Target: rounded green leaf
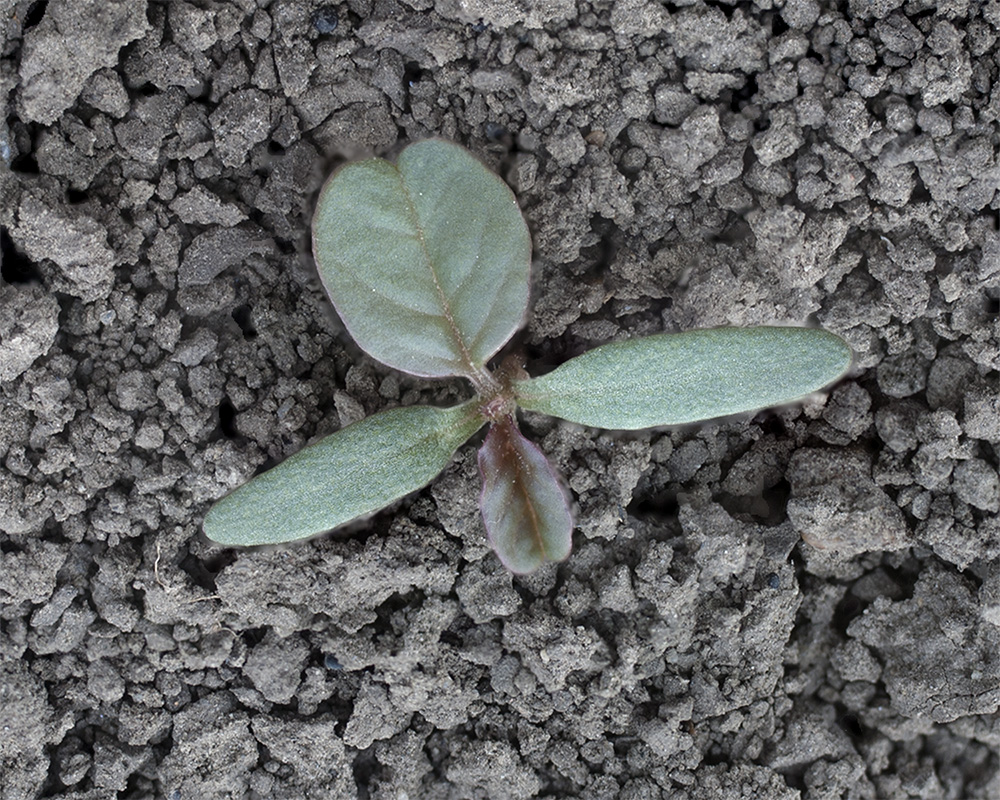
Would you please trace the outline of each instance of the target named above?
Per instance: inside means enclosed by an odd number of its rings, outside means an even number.
[[[629,430],[656,426],[688,423],[793,402],[842,376],[850,368],[852,353],[842,338],[823,330],[794,327],[752,327],[748,328],[718,328],[657,335],[606,344],[572,359],[548,374],[515,383],[516,400],[523,407],[594,427]]]
[[[510,417],[493,425],[480,450],[478,459],[483,482],[480,505],[489,540],[501,561],[512,572],[522,574],[534,571],[547,561],[562,561],[568,557],[572,546],[573,522],[563,490],[552,467],[540,449],[523,437]]]
[[[313,247],[320,277],[350,334],[366,352],[386,364],[414,374],[430,377],[454,375],[474,376],[521,324],[527,307],[531,250],[530,236],[512,192],[501,180],[461,146],[432,138],[404,149],[395,165],[378,158],[345,165],[328,180],[321,193],[313,222]]]
[[[477,431],[484,421],[473,402],[446,409],[423,406],[403,407],[380,412],[350,425],[306,447],[265,473],[257,476],[216,503],[207,514],[203,526],[207,537],[221,544],[246,546],[287,542],[318,534],[374,512],[431,482],[447,465],[456,449]]]

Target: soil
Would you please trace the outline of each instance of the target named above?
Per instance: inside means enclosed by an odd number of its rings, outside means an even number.
[[[1000,385],[1000,134],[1000,3],[995,0],[755,0],[594,0],[169,0],[0,0],[2,279],[0,286],[0,555],[2,800],[29,798],[697,798],[1000,798]],[[434,135],[462,142],[511,183],[535,236],[533,314],[516,341],[535,372],[613,338],[713,325],[816,323],[849,339],[857,358],[850,376],[799,405],[704,425],[620,435],[526,414],[522,427],[562,471],[573,494],[577,527],[571,559],[528,577],[511,577],[487,548],[478,511],[475,447],[463,448],[435,484],[351,530],[280,548],[223,549],[199,531],[211,502],[316,437],[382,407],[467,398],[466,384],[408,378],[368,358],[350,342],[321,289],[309,251],[309,219],[322,178],[341,162]]]

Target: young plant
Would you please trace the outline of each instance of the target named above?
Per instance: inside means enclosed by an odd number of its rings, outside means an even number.
[[[471,381],[476,397],[452,408],[404,407],[379,412],[315,442],[217,502],[207,514],[203,528],[210,539],[228,545],[276,544],[315,535],[374,512],[429,483],[449,463],[455,451],[487,423],[490,428],[478,456],[482,482],[480,505],[489,541],[502,562],[514,573],[529,573],[547,561],[563,561],[570,553],[573,523],[563,487],[543,453],[520,434],[515,415],[517,406],[588,426],[628,430],[687,423],[791,402],[837,379],[850,367],[851,351],[841,338],[821,330],[793,327],[716,328],[639,338],[602,345],[535,379],[507,364],[492,373],[486,365],[522,324],[528,305],[531,244],[528,230],[511,190],[464,148],[433,138],[405,148],[395,164],[378,158],[347,164],[333,174],[322,190],[313,222],[313,248],[321,279],[348,331],[367,353],[389,366],[426,378],[461,376]]]

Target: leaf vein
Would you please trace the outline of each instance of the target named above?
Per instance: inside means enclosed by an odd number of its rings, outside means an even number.
[[[449,300],[442,287],[426,243],[425,232],[417,211],[416,205],[409,189],[400,171],[399,175],[401,188],[412,216],[414,227],[417,233],[417,237],[441,305],[442,313],[448,325],[454,341],[458,348],[467,374],[470,378],[478,374],[477,366],[473,361],[469,350],[455,319]]]

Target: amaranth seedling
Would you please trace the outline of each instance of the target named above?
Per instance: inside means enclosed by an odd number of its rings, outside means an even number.
[[[486,424],[491,426],[478,454],[482,485],[480,504],[487,535],[500,560],[515,573],[529,573],[547,561],[561,561],[570,554],[573,523],[563,488],[543,452],[520,434],[515,415],[517,406],[588,426],[628,430],[687,423],[791,402],[837,379],[850,367],[851,350],[841,338],[822,330],[794,327],[714,328],[636,338],[596,347],[536,379],[508,365],[493,372],[486,365],[522,324],[528,305],[531,244],[528,230],[511,190],[463,147],[434,138],[405,148],[395,164],[376,158],[347,164],[333,174],[321,192],[313,223],[314,253],[321,279],[348,331],[365,351],[386,365],[426,378],[461,376],[473,385],[476,397],[452,408],[417,406],[395,408],[371,415],[313,443],[217,502],[205,517],[204,530],[211,540],[230,545],[276,544],[312,536],[374,512],[429,483],[446,467],[456,450]]]

